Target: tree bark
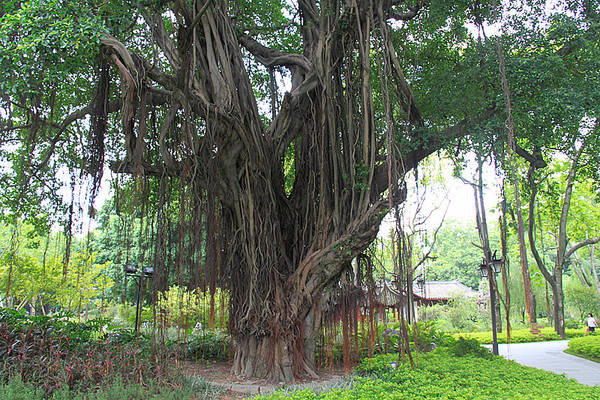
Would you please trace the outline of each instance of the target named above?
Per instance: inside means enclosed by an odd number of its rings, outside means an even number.
[[[553,311],[555,331],[564,339],[566,337],[565,330],[564,311],[563,274],[563,270],[566,260],[571,256],[579,249],[584,246],[596,243],[600,238],[587,239],[572,246],[567,251],[567,224],[573,187],[581,155],[585,146],[585,141],[576,151],[568,173],[561,209],[561,215],[558,228],[557,242],[557,251],[552,273],[547,269],[541,257],[538,252],[534,235],[535,223],[534,210],[537,193],[537,186],[533,174],[533,164],[530,168],[528,176],[531,192],[529,207],[530,218],[528,230],[531,250],[539,268],[547,282],[551,287],[553,295]]]
[[[511,328],[510,317],[511,301],[509,281],[509,263],[508,254],[507,233],[508,233],[506,216],[507,212],[507,205],[504,191],[502,191],[502,211],[499,220],[502,255],[503,264],[502,265],[502,280],[505,294],[502,302],[505,309],[506,321],[506,329],[507,343],[511,343]]]
[[[197,10],[178,0],[168,13],[176,34],[169,34],[164,22],[165,17],[145,8],[142,14],[166,68],[140,57],[112,36],[102,39],[102,53],[119,74],[121,90],[120,115],[125,147],[124,158],[111,164],[116,172],[143,176],[174,177],[192,185],[195,197],[214,198],[219,202],[222,248],[210,239],[215,230],[209,230],[205,268],[214,268],[218,255],[222,255],[230,290],[230,329],[236,345],[233,372],[240,375],[264,377],[283,382],[314,371],[314,339],[321,322],[321,295],[335,287],[345,266],[365,249],[376,236],[380,222],[389,209],[405,200],[406,190],[400,183],[408,171],[451,139],[468,133],[471,123],[469,119],[423,140],[417,140],[420,131],[408,129],[411,147],[389,146],[395,157],[386,165],[384,142],[376,120],[372,89],[372,55],[376,50],[384,53],[389,82],[398,97],[385,106],[400,111],[408,125],[424,129],[424,122],[402,70],[388,27],[392,2],[344,1],[323,12],[314,1],[298,1],[302,54],[289,54],[268,47],[248,34],[229,13],[228,1],[216,0]],[[267,127],[262,118],[244,59],[246,54],[268,70],[286,68],[291,76],[291,88],[281,101],[272,94],[271,120]],[[286,182],[286,160],[293,162],[292,182]],[[155,108],[160,108],[163,124],[151,123]],[[487,111],[476,118],[490,117]]]
[[[600,279],[599,279],[595,264],[595,245],[591,245],[589,246],[588,247],[588,251],[590,259],[590,264],[595,285],[597,292],[599,292],[600,294]],[[586,238],[589,239],[589,233],[586,233]]]
[[[508,137],[507,145],[508,157],[508,174],[514,189],[515,211],[517,215],[517,231],[519,243],[519,251],[522,277],[524,289],[526,310],[529,316],[529,321],[531,325],[537,323],[536,310],[536,302],[534,293],[531,287],[531,282],[527,256],[527,251],[525,239],[525,230],[521,207],[520,188],[515,169],[514,153],[518,153],[520,149],[515,140],[515,127],[512,115],[511,97],[505,70],[504,58],[500,42],[498,39],[497,46],[497,50],[499,61],[499,68],[501,77],[502,87],[506,103],[507,121],[506,125]]]
[[[485,264],[489,266],[492,259],[492,254],[489,240],[489,236],[483,191],[484,184],[483,179],[483,161],[482,157],[479,153],[477,156],[477,165],[476,178],[475,182],[469,182],[463,178],[463,182],[470,184],[473,190],[476,215],[476,227],[479,235],[481,247],[484,257]],[[501,298],[495,274],[492,274],[489,278],[491,285],[490,289],[494,291],[494,298],[498,300],[494,305],[494,309],[496,324],[496,328],[498,332],[502,332],[501,305]]]

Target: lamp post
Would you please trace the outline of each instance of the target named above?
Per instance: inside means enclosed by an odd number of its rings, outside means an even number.
[[[127,276],[138,278],[137,298],[136,303],[136,310],[135,327],[134,329],[136,333],[139,331],[139,315],[141,291],[142,281],[143,278],[151,278],[153,274],[153,267],[142,267],[142,271],[138,275],[138,268],[136,265],[126,264],[124,267],[124,271]]]
[[[423,293],[424,289],[425,281],[422,275],[419,275],[415,281],[415,282],[421,293]]]
[[[415,281],[416,284],[419,290],[419,296],[420,296],[422,300],[419,304],[423,307],[426,307],[426,304],[424,303],[425,293],[424,294],[425,288],[424,290],[425,285],[425,281],[423,275],[419,275]],[[423,308],[423,316],[425,319],[426,308]],[[418,312],[415,312],[415,315],[418,316]]]
[[[502,260],[496,258],[496,253],[495,251],[492,257],[490,253],[488,253],[486,258],[483,259],[482,264],[478,268],[483,279],[484,278],[488,278],[490,293],[490,301],[492,325],[492,333],[493,337],[492,348],[493,355],[498,355],[499,353],[498,349],[496,315],[495,308],[496,299],[493,280],[495,275],[499,273],[502,265]]]

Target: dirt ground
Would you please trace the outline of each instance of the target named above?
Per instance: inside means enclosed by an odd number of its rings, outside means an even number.
[[[231,363],[223,362],[187,362],[182,365],[186,374],[198,376],[211,383],[217,385],[222,386],[225,390],[221,393],[220,400],[237,400],[250,398],[256,394],[269,393],[283,386],[283,383],[275,383],[260,379],[248,379],[230,374],[231,367]],[[342,370],[326,370],[324,371],[318,371],[319,379],[301,379],[295,382],[293,386],[300,386],[309,384],[333,382],[338,381],[344,378],[345,374]]]

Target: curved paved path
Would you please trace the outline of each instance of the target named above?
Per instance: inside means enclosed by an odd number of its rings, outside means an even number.
[[[600,363],[598,363],[568,354],[563,352],[568,346],[568,341],[557,341],[530,343],[504,344],[499,344],[499,353],[506,358],[513,360],[523,365],[545,370],[559,374],[565,374],[567,377],[575,379],[580,383],[592,386],[596,385],[600,385]]]

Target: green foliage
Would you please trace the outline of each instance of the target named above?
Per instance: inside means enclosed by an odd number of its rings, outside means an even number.
[[[454,220],[445,222],[443,226],[438,233],[435,250],[436,259],[431,261],[428,265],[427,270],[427,280],[450,280],[457,279],[462,283],[476,290],[477,290],[481,280],[481,276],[476,268],[481,262],[482,252],[472,243],[479,243],[478,233],[472,224]],[[498,230],[494,223],[490,223],[489,230],[490,234],[491,248],[499,248],[499,239]]]
[[[342,389],[316,394],[308,389],[288,394],[276,393],[266,396],[256,396],[254,400],[314,400],[395,399],[427,400],[436,399],[478,399],[519,400],[532,399],[561,400],[567,398],[573,400],[600,399],[600,388],[585,386],[563,376],[532,368],[522,366],[514,362],[498,357],[481,358],[468,355],[461,357],[455,357],[442,348],[419,357],[417,368],[413,369],[405,362],[399,363],[395,369],[391,367],[390,362],[397,361],[397,355],[386,355],[364,360],[357,369],[358,373],[365,376],[356,378],[353,389]]]
[[[67,277],[63,275],[63,262],[55,257],[49,258],[44,264],[38,259],[28,254],[15,254],[7,251],[0,259],[0,291],[5,294],[8,289],[9,295],[15,302],[15,307],[21,307],[28,303],[36,305],[38,301],[43,304],[59,305],[62,309],[80,312],[95,298],[104,294],[113,285],[113,281],[106,274],[110,263],[100,264],[95,263],[95,254],[86,252],[82,253],[76,252],[71,255]],[[8,285],[10,275],[10,288]]]
[[[59,389],[50,396],[46,396],[43,390],[39,390],[33,385],[24,383],[21,378],[18,376],[11,379],[5,384],[0,386],[0,398],[4,400],[41,400],[45,399],[64,400],[112,400],[116,399],[143,400],[149,399],[156,400],[200,400],[217,399],[220,390],[204,381],[191,379],[182,381],[177,387],[158,387],[151,383],[146,386],[135,383],[125,383],[121,378],[90,392],[84,392],[63,388]]]
[[[231,341],[231,337],[229,334],[218,331],[211,331],[205,330],[193,334],[191,340],[185,344],[186,350],[186,358],[196,361],[201,360],[219,360],[224,361],[229,359],[229,353]]]
[[[420,321],[407,326],[408,332],[408,338],[412,348],[416,347],[418,351],[425,352],[430,351],[437,346],[445,342],[449,336],[444,331],[440,329],[437,323],[433,321]],[[387,339],[386,339],[391,346],[388,351],[391,352],[397,351],[399,336],[395,335],[388,335]],[[391,324],[391,328],[400,331],[400,323]],[[381,334],[386,327],[387,326],[380,326]]]
[[[161,320],[167,323],[167,326],[176,326],[186,329],[194,327],[197,322],[203,322],[206,328],[210,319],[210,312],[211,296],[209,291],[203,291],[198,288],[191,290],[173,284],[167,291],[160,293],[157,304],[157,308],[161,315]],[[229,293],[217,287],[214,297],[214,321],[227,320],[227,306],[222,310],[220,306],[221,303],[228,305],[229,299]]]
[[[472,338],[470,339],[466,339],[461,336],[456,340],[447,342],[447,347],[450,353],[457,357],[461,357],[467,355],[471,355],[476,357],[487,358],[491,358],[491,353],[487,349],[483,348],[477,340]]]
[[[583,319],[589,312],[596,314],[600,313],[600,296],[595,287],[587,287],[579,284],[572,284],[565,287],[565,305],[574,311],[576,316]]]
[[[40,400],[44,398],[43,395],[44,394],[42,390],[38,390],[35,386],[26,384],[22,381],[21,377],[17,375],[9,380],[6,384],[0,386],[0,398],[4,400]]]
[[[4,310],[0,315],[0,357],[2,364],[0,371],[0,380],[4,382],[18,376],[25,382],[43,390],[48,395],[66,388],[77,391],[93,391],[98,387],[113,382],[116,378],[125,379],[127,383],[143,383],[150,380],[157,385],[170,385],[181,388],[181,383],[175,372],[173,360],[167,355],[156,351],[150,352],[145,340],[138,338],[133,342],[130,337],[106,335],[100,330],[106,321],[97,320],[87,324],[78,324],[57,318],[39,317],[26,317],[22,314]]]
[[[438,304],[426,307],[419,308],[420,315],[420,319],[427,320],[436,321],[440,327],[449,332],[465,332],[481,330],[489,326],[489,317],[487,313],[480,310],[474,300],[461,297],[454,298],[447,304]]]
[[[600,334],[594,334],[592,335],[575,338],[569,341],[568,344],[569,349],[576,353],[600,359]]]
[[[524,343],[557,340],[562,340],[562,338],[556,333],[552,327],[542,328],[539,335],[533,334],[527,329],[511,330],[511,343]],[[479,332],[457,333],[452,336],[458,339],[462,337],[468,339],[475,339],[480,343],[487,344],[492,343],[492,331],[486,332]],[[582,328],[577,329],[566,329],[566,337],[571,338],[583,336],[586,331]],[[506,331],[501,333],[498,333],[497,338],[498,343],[507,343]]]
[[[67,309],[81,311],[90,300],[105,292],[113,286],[113,281],[106,274],[110,263],[100,264],[95,263],[96,254],[92,253],[93,254],[87,253],[76,253],[71,256],[69,267],[70,270],[55,298],[58,303]]]

